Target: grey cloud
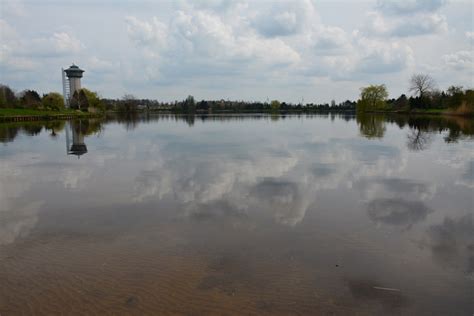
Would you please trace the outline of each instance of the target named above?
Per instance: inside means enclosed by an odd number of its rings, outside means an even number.
[[[273,37],[295,35],[305,30],[311,29],[311,23],[315,23],[317,19],[315,12],[315,9],[311,1],[305,0],[299,0],[295,1],[281,1],[265,4],[258,10],[262,13],[257,14],[252,20],[252,25],[263,37]]]
[[[308,196],[304,196],[304,190],[296,183],[280,179],[266,178],[251,189],[250,194],[251,197],[256,199],[255,204],[264,209],[269,213],[273,215],[279,223],[290,225],[292,226],[300,222],[304,217],[309,204],[307,200]]]
[[[446,33],[448,29],[447,20],[445,16],[437,13],[422,13],[405,16],[393,16],[381,14],[380,12],[369,12],[366,16],[365,23],[362,28],[363,31],[369,35],[381,38],[392,37],[397,37],[401,38],[415,36]]]
[[[260,39],[248,30],[242,29],[237,25],[214,12],[201,10],[175,12],[168,26],[154,17],[151,21],[142,21],[135,17],[128,17],[126,21],[130,39],[142,50],[147,62],[147,67],[155,68],[150,72],[156,81],[168,80],[177,74],[183,79],[183,74],[195,76],[224,75],[233,75],[239,73],[253,72],[257,69],[265,70],[278,65],[286,66],[296,62],[300,59],[299,54],[285,42],[279,39]],[[274,52],[269,56],[267,51]]]
[[[470,160],[466,165],[464,171],[461,176],[459,180],[455,183],[463,185],[474,189],[474,160]]]
[[[351,42],[350,35],[348,34],[342,29],[338,27],[326,26],[320,26],[311,39],[314,41],[314,48],[317,54],[323,55],[342,55],[347,54],[347,52],[351,50]]]
[[[433,185],[429,185],[412,180],[400,178],[381,178],[369,179],[365,178],[354,183],[354,188],[361,192],[365,199],[370,200],[375,199],[379,197],[395,199],[424,200],[432,198],[436,191],[436,187]]]
[[[445,17],[441,15],[435,14],[427,15],[418,16],[414,19],[405,21],[399,23],[391,29],[390,34],[393,36],[397,36],[402,37],[422,35],[433,34],[439,33],[447,31],[447,22]]]
[[[397,14],[406,15],[413,14],[421,12],[433,12],[438,10],[448,2],[445,0],[406,0],[402,1],[396,0],[378,0],[376,6],[377,9],[385,13],[392,14]]]
[[[154,160],[145,164],[145,168],[135,180],[134,201],[139,203],[169,199],[181,206],[185,210],[185,214],[194,218],[226,216],[225,208],[232,211],[229,215],[238,213],[250,216],[268,216],[274,218],[277,223],[292,226],[300,223],[317,198],[317,194],[320,190],[333,189],[341,185],[351,185],[350,181],[357,181],[362,178],[376,177],[390,173],[403,167],[403,158],[397,148],[363,142],[340,140],[332,140],[331,142],[314,146],[304,143],[294,152],[274,144],[268,147],[251,150],[244,154],[232,143],[219,144],[219,154],[215,153],[216,148],[203,145],[198,142],[180,143],[175,141],[162,146],[163,150],[154,155]],[[407,183],[408,188],[423,195],[426,191],[422,185]],[[192,151],[195,158],[192,162],[182,158],[187,156],[186,151]],[[311,158],[316,152],[318,159],[316,163]],[[238,153],[239,160],[228,158]],[[394,183],[393,187],[404,184]]]
[[[436,262],[445,267],[462,271],[467,274],[469,278],[474,278],[474,225],[472,213],[456,219],[447,218],[440,224],[431,226],[427,231],[428,238],[428,245]]]
[[[19,238],[27,236],[36,225],[38,221],[38,212],[43,203],[42,201],[36,201],[23,206],[19,206],[15,204],[15,209],[4,210],[0,209],[0,245],[6,245],[12,243]]]
[[[367,212],[370,219],[375,222],[390,225],[408,228],[417,223],[426,219],[427,215],[433,211],[423,203],[418,201],[409,201],[401,199],[377,199],[372,201],[368,205]]]
[[[276,15],[270,15],[266,14],[262,16],[257,17],[253,24],[256,29],[264,36],[268,37],[272,37],[293,35],[302,30],[302,25],[298,21],[298,17],[295,12],[282,12]]]

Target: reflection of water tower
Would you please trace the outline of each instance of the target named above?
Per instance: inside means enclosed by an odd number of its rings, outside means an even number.
[[[67,155],[75,155],[79,157],[84,154],[88,152],[86,144],[84,142],[84,136],[82,132],[82,123],[79,119],[79,121],[72,121],[67,124],[66,129],[66,137]],[[72,138],[70,137],[72,133]]]
[[[69,105],[71,97],[73,96],[75,91],[81,90],[81,80],[84,71],[74,64],[73,64],[67,69],[62,69],[63,89],[63,96],[65,100],[66,105]]]

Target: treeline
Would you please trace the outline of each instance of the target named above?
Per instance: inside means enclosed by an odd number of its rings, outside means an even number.
[[[410,79],[409,92],[413,94],[408,98],[404,93],[398,99],[388,99],[388,91],[385,85],[372,85],[361,88],[360,98],[357,103],[357,111],[360,112],[394,111],[399,112],[410,112],[420,110],[444,110],[455,114],[474,115],[474,89],[465,89],[460,86],[451,86],[446,91],[442,91],[436,88],[436,84],[433,78],[425,74],[415,74]]]
[[[121,99],[103,99],[106,109],[119,112],[142,111],[146,110],[151,111],[168,111],[174,113],[247,113],[298,112],[305,113],[319,111],[319,112],[348,111],[355,111],[356,102],[348,100],[337,104],[334,100],[330,103],[318,104],[311,103],[307,104],[298,104],[290,103],[274,100],[270,102],[257,102],[222,100],[206,100],[196,101],[193,96],[188,96],[185,100],[169,102],[160,102],[156,100],[142,99],[135,98],[131,95],[126,95]]]
[[[34,90],[29,89],[16,93],[7,85],[0,84],[0,108],[13,108],[37,110],[48,110],[59,111],[65,109],[65,104],[63,96],[59,93],[53,92],[41,95]],[[101,99],[96,92],[93,92],[83,87],[81,90],[75,92],[70,101],[70,108],[80,110],[85,112],[90,111],[105,110],[105,107]]]
[[[474,89],[465,89],[460,86],[451,86],[445,92],[436,88],[436,84],[431,76],[423,74],[415,74],[410,79],[409,96],[403,94],[397,98],[388,99],[389,94],[385,85],[372,85],[362,88],[359,100],[356,102],[348,100],[340,103],[335,102],[319,104],[313,103],[289,103],[276,100],[263,102],[256,101],[206,100],[196,101],[193,96],[188,96],[185,100],[169,102],[147,99],[138,99],[129,93],[120,99],[103,99],[96,93],[84,88],[74,93],[70,101],[70,108],[90,112],[102,111],[125,112],[130,113],[134,112],[151,111],[187,114],[238,113],[309,113],[354,112],[385,112],[389,111],[406,113],[427,110],[467,115],[474,115]],[[60,93],[53,92],[40,96],[35,90],[25,90],[17,94],[6,85],[0,85],[0,108],[16,108],[62,110],[65,106],[63,98]]]

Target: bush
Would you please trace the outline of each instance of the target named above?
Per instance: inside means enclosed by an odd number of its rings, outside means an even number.
[[[61,94],[54,92],[49,93],[43,96],[42,103],[44,108],[53,110],[58,111],[65,108],[63,96]]]

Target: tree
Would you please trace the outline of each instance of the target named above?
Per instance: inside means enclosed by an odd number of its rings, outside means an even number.
[[[196,107],[196,103],[194,97],[190,95],[189,95],[184,102],[183,106],[183,110],[186,112],[192,113],[195,112]]]
[[[82,88],[79,92],[78,97],[79,109],[82,111],[86,111],[88,110],[90,105],[89,102],[89,101],[85,92]]]
[[[409,92],[419,96],[419,97],[423,98],[426,94],[435,89],[436,85],[436,84],[434,80],[431,76],[424,74],[413,74],[410,80]]]
[[[32,90],[26,90],[21,93],[20,102],[21,106],[25,108],[37,108],[41,106],[41,98],[39,94],[36,91]]]
[[[138,101],[137,101],[135,96],[131,94],[126,94],[122,97],[123,101],[123,109],[127,112],[133,112],[137,111],[138,107]]]
[[[385,85],[384,84],[380,85],[371,85],[367,87],[361,88],[360,99],[357,104],[357,111],[362,112],[367,111],[371,111],[385,108],[386,104],[386,100],[388,96],[388,93]]]
[[[278,112],[281,106],[281,103],[277,100],[272,100],[270,104],[271,110],[276,112],[277,110]]]
[[[407,98],[405,94],[402,94],[401,96],[392,103],[393,108],[399,110],[408,110],[409,108],[409,103]]]
[[[89,107],[92,108],[97,109],[101,111],[103,111],[105,110],[105,106],[102,101],[98,95],[98,93],[96,92],[91,91],[85,88],[82,88],[81,91],[84,95],[87,100],[88,104]]]
[[[0,108],[2,108],[15,107],[17,103],[17,99],[13,90],[8,86],[0,84]]]
[[[44,108],[56,110],[60,110],[64,108],[64,100],[62,95],[56,92],[52,92],[48,94],[43,96],[42,103]]]
[[[448,102],[448,106],[452,108],[456,108],[460,106],[461,105],[464,98],[464,92],[462,87],[460,86],[451,86],[446,90],[447,94],[449,97]]]

